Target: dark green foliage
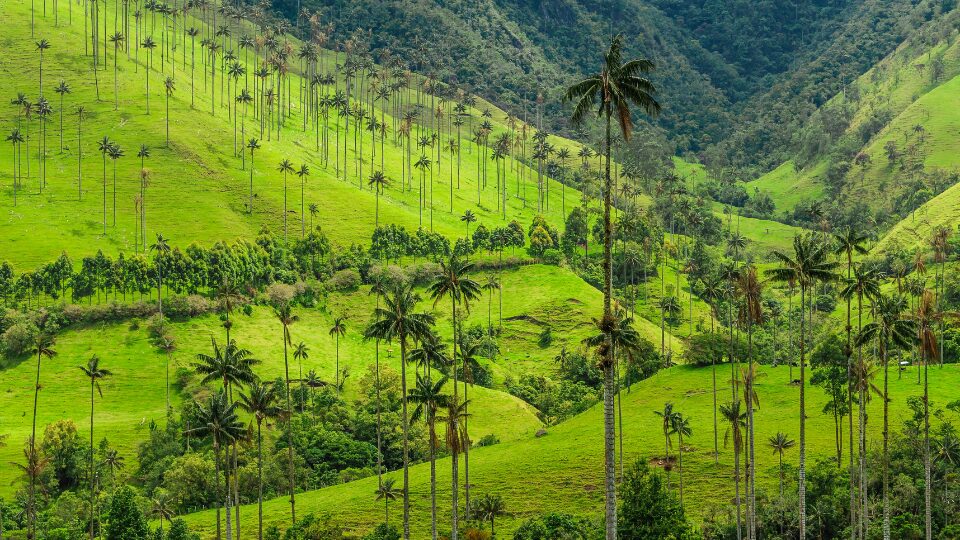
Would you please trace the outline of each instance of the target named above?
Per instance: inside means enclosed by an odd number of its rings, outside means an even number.
[[[297,521],[295,525],[287,529],[282,537],[285,540],[340,540],[344,538],[342,530],[332,522],[330,516],[326,515],[318,517],[313,514],[308,514],[307,516]],[[265,534],[265,538],[269,538],[269,534]]]
[[[166,537],[167,540],[194,540],[197,535],[190,534],[185,521],[178,518],[179,519],[174,519],[167,530]]]
[[[396,526],[383,523],[381,523],[370,533],[364,536],[363,540],[400,540],[401,536],[400,532],[397,530]]]
[[[569,514],[557,513],[551,513],[540,517],[532,518],[526,521],[518,528],[513,537],[514,540],[554,540],[558,539],[581,540],[595,540],[603,537],[603,531],[597,524],[586,518],[573,516]]]
[[[686,519],[683,507],[673,493],[668,491],[660,474],[652,472],[644,461],[638,461],[627,472],[621,484],[619,495],[620,507],[618,514],[618,528],[619,538],[625,540],[678,539],[693,538],[693,531]]]
[[[150,532],[143,514],[137,504],[134,491],[129,486],[121,486],[113,496],[108,516],[108,524],[106,528],[106,540],[148,540]]]

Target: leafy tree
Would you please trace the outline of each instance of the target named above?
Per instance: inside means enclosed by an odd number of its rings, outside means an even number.
[[[628,471],[621,485],[621,504],[619,510],[619,538],[625,540],[636,540],[656,538],[674,538],[679,539],[694,538],[693,530],[686,518],[683,507],[679,500],[665,488],[661,475],[652,472],[646,463],[638,461]]]
[[[105,536],[107,540],[148,540],[150,536],[146,520],[136,501],[134,491],[129,486],[123,486],[113,495],[109,512]]]

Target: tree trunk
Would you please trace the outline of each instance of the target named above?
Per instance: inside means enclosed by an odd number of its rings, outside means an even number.
[[[403,540],[410,540],[410,516],[409,493],[409,445],[408,436],[409,426],[407,400],[406,361],[406,334],[400,336],[401,356],[401,375],[402,397],[402,427],[403,449]]]
[[[605,346],[603,362],[604,380],[604,461],[605,483],[605,520],[606,540],[617,540],[617,516],[615,474],[614,382],[612,350],[612,337],[609,330],[605,330]],[[612,244],[611,199],[612,184],[610,165],[611,133],[611,107],[608,101],[606,105],[606,148],[604,203],[604,303],[603,317],[605,325],[613,325],[613,315],[611,309],[612,283],[612,261],[611,254]]]
[[[801,284],[800,351],[800,395],[799,400],[800,412],[799,460],[798,473],[798,495],[800,538],[806,539],[806,503],[805,499],[806,493],[806,446],[805,387],[805,324],[804,317],[806,290],[806,284]]]

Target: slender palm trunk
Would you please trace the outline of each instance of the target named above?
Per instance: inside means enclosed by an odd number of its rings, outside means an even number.
[[[95,381],[91,376],[90,403],[90,445],[89,464],[90,500],[90,518],[89,531],[90,539],[94,540],[95,506],[95,480],[94,457],[94,399]]]
[[[610,103],[606,104],[606,148],[604,203],[604,303],[603,317],[605,328],[605,354],[603,360],[604,382],[604,455],[605,490],[605,522],[606,540],[617,540],[617,518],[615,468],[614,380],[612,350],[612,338],[610,330],[605,327],[613,324],[613,315],[611,309],[612,283],[612,259],[611,255],[612,245],[611,198],[612,184],[610,164],[611,134],[611,114]]]
[[[402,405],[403,473],[403,540],[410,540],[410,528],[409,481],[409,442],[408,438],[409,422],[407,400],[406,363],[406,335],[400,335],[401,357],[401,371]]]
[[[889,435],[889,360],[888,341],[884,335],[882,357],[884,372],[883,407],[883,455],[882,459],[883,463],[883,540],[890,540],[890,512],[889,489],[889,455],[888,451]]]
[[[288,460],[288,471],[289,489],[291,512],[291,523],[296,525],[295,500],[294,461],[292,431],[292,418],[293,412],[291,403],[290,382],[288,356],[288,342],[286,332],[284,328],[284,357],[287,416],[288,426],[287,426]]]
[[[799,455],[798,478],[798,495],[800,538],[805,540],[806,536],[806,437],[805,394],[805,323],[804,316],[806,293],[806,284],[802,284],[801,289],[800,351],[800,395],[799,399],[800,415]]]

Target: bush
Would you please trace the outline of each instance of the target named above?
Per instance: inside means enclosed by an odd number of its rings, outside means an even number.
[[[328,281],[327,285],[331,290],[340,291],[344,291],[355,290],[361,283],[361,278],[359,272],[353,268],[349,268],[335,272]]]
[[[31,347],[38,330],[34,323],[26,319],[20,319],[15,322],[4,332],[0,338],[5,354],[9,357],[19,356],[27,352]]]
[[[481,447],[492,446],[500,443],[500,439],[496,435],[492,434],[487,434],[479,439],[475,445],[477,447]]]
[[[266,293],[269,303],[273,305],[283,305],[288,303],[295,297],[295,290],[293,286],[282,283],[274,283],[267,287]]]
[[[564,259],[563,253],[556,249],[548,249],[544,251],[542,258],[542,263],[550,265],[559,266],[563,263]]]
[[[370,533],[363,538],[363,540],[400,540],[401,535],[396,526],[383,523],[381,523]]]

